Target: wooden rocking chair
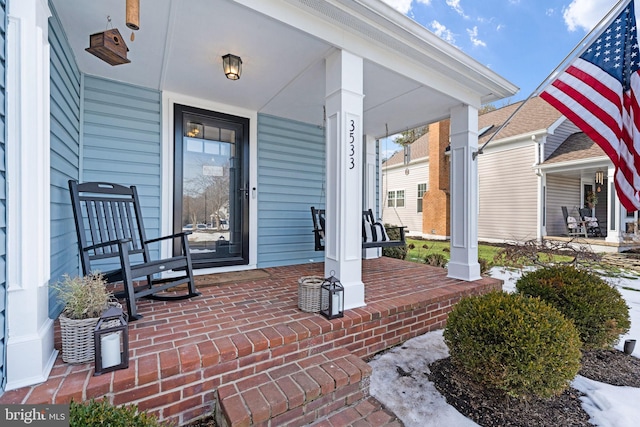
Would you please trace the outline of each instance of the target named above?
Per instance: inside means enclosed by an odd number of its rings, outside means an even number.
[[[185,299],[200,295],[195,288],[187,235],[191,232],[184,232],[147,240],[145,233],[136,186],[127,187],[111,183],[91,182],[79,184],[76,180],[69,180],[69,186],[78,240],[82,270],[85,275],[98,270],[99,265],[112,269],[115,262],[120,267],[101,272],[108,283],[122,282],[125,290],[115,296],[125,296],[130,321],[143,317],[137,313],[136,299],[143,298],[162,300],[172,300]],[[168,259],[150,260],[149,245],[167,239],[180,239],[182,248],[180,255]],[[187,284],[186,291],[177,294],[171,293],[164,295],[158,293],[183,284]],[[182,272],[176,277],[158,277],[160,273],[170,272]],[[146,277],[146,284],[134,287],[134,279]]]

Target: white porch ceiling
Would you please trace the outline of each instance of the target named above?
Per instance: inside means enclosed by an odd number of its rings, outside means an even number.
[[[267,16],[231,0],[140,0],[140,30],[135,32],[135,41],[128,40],[132,31],[125,26],[125,0],[52,0],[81,71],[88,74],[164,91],[168,91],[322,126],[325,94],[325,78],[324,59],[333,49],[346,47],[336,45],[335,39],[359,37],[366,42],[366,30],[341,27],[339,18],[334,22],[325,16],[323,31],[331,30],[333,43],[295,27],[298,15],[282,18],[286,23]],[[414,50],[427,47],[421,55],[434,56],[432,68],[419,64],[427,76],[434,76],[433,86],[391,70],[389,66],[377,60],[381,55],[380,43],[373,42],[374,50],[368,58],[365,54],[364,75],[364,132],[375,137],[408,129],[447,117],[450,108],[460,104],[460,97],[447,95],[442,82],[450,79],[456,91],[487,102],[510,96],[517,88],[430,34],[434,40],[425,42],[419,39]],[[334,0],[320,4],[343,14],[356,11],[361,14],[358,18],[369,31],[382,31],[383,36],[406,43],[406,34],[393,34],[407,26],[418,32],[427,31],[377,0]],[[119,29],[129,48],[130,64],[111,66],[85,51],[89,44],[89,35],[107,30],[107,15],[111,18],[112,27]],[[228,80],[222,73],[221,56],[230,52],[243,59],[243,73],[239,81]],[[390,50],[389,55],[403,60],[398,69],[414,69],[418,61],[405,55],[399,56]],[[303,3],[319,3],[312,1],[279,0],[288,7],[298,11],[306,8]],[[442,71],[447,63],[459,64],[460,74]]]

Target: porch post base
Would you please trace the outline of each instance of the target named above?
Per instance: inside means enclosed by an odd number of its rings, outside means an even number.
[[[345,283],[341,282],[344,287],[344,309],[346,310],[365,306],[364,295],[364,282],[353,282]]]
[[[53,367],[59,351],[54,349],[53,324],[53,320],[49,319],[38,333],[8,340],[7,345],[7,366],[12,367],[7,372],[7,382],[5,387],[5,391],[12,390],[46,381]]]
[[[333,276],[338,279],[344,288],[344,309],[349,309],[364,306],[364,285],[361,278],[362,264],[361,260],[342,261],[329,258],[326,258],[324,267],[325,273],[325,277]]]
[[[447,266],[448,270],[448,273],[447,277],[467,281],[473,281],[478,280],[482,278],[480,272],[480,267],[479,263],[475,263],[465,264],[461,263],[449,262]]]

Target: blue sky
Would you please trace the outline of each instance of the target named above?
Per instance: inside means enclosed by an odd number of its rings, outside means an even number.
[[[520,91],[511,99],[493,103],[498,107],[526,98],[556,67],[617,2],[617,0],[382,0],[454,45],[479,62],[495,71],[519,87]]]

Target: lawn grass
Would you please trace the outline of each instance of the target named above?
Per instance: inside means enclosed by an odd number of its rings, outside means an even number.
[[[408,237],[407,244],[410,248],[413,243],[413,249],[409,249],[407,255],[406,260],[414,262],[425,262],[425,257],[431,254],[441,254],[448,262],[450,258],[450,241],[413,239]],[[502,249],[500,246],[479,243],[478,248],[478,258],[485,261],[491,265],[495,264],[495,259]],[[548,262],[570,262],[573,257],[561,255],[550,255]],[[529,264],[524,259],[520,261],[524,265]]]

